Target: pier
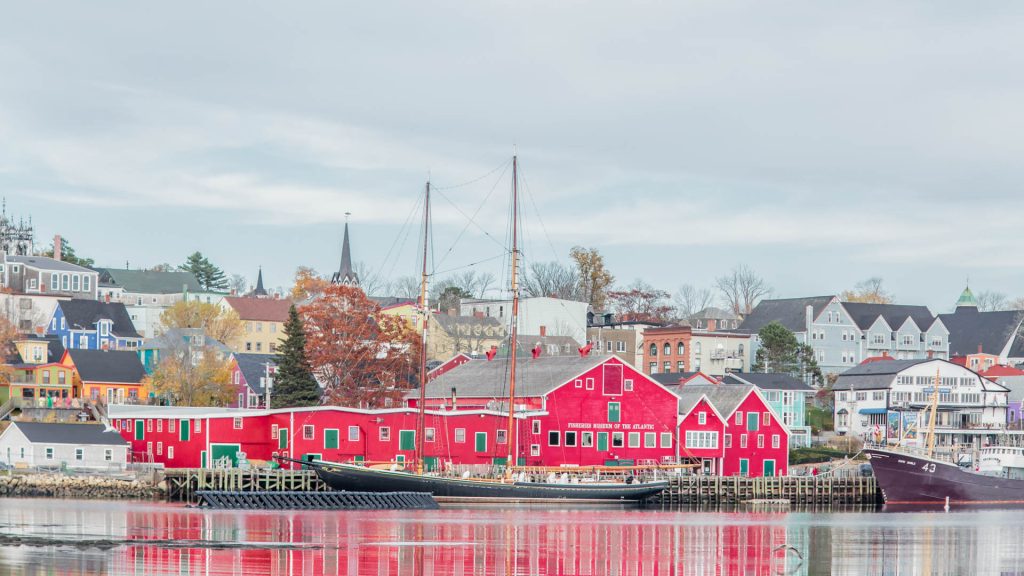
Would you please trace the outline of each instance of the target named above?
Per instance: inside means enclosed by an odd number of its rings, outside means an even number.
[[[795,506],[818,507],[874,507],[882,504],[882,497],[874,477],[851,476],[847,477],[816,476],[761,477],[717,476],[694,475],[673,478],[668,489],[651,501],[655,504],[660,503],[664,508],[733,506],[753,501],[786,501]]]
[[[165,478],[168,500],[198,503],[198,491],[241,492],[330,492],[329,487],[321,481],[313,470],[205,469],[171,469],[165,471]]]

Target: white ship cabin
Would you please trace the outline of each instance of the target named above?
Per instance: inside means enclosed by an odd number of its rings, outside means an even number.
[[[993,446],[980,449],[978,460],[978,473],[1015,479],[1024,479],[1024,447],[1014,446]]]
[[[908,445],[919,444],[927,429],[927,416],[936,392],[935,388],[936,374],[939,379],[935,429],[937,446],[973,446],[979,448],[987,444],[996,444],[999,436],[1005,433],[1008,389],[983,377],[963,366],[942,359],[918,359],[914,360],[879,360],[859,365],[840,375],[834,386],[835,396],[834,426],[837,433],[856,437],[869,442]]]

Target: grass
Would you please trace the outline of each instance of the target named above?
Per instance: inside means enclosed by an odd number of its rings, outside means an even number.
[[[806,422],[812,427],[812,434],[817,435],[823,430],[829,431],[833,430],[833,416],[831,411],[811,405],[808,405],[806,412]]]
[[[824,447],[810,447],[806,448],[799,448],[791,450],[789,454],[789,464],[794,465],[809,463],[814,463],[827,462],[833,459],[840,459],[854,456],[845,451]]]

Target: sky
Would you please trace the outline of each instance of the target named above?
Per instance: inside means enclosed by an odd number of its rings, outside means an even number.
[[[349,216],[353,258],[375,273],[393,277],[417,274],[417,207],[428,176],[434,188],[433,272],[490,271],[502,278],[512,153],[520,158],[526,261],[566,260],[573,244],[597,248],[621,286],[640,278],[668,292],[683,284],[708,286],[735,265],[746,264],[764,276],[779,298],[837,293],[870,276],[881,276],[898,301],[949,311],[968,279],[973,290],[1024,296],[1024,251],[1020,250],[1024,193],[1023,5],[1018,3],[904,2],[567,2],[82,2],[16,3],[5,8],[0,27],[0,187],[9,214],[31,217],[43,246],[58,232],[99,265],[141,267],[180,262],[197,249],[227,271],[254,279],[260,265],[269,286],[288,286],[300,264],[329,275],[338,266],[342,225]]]

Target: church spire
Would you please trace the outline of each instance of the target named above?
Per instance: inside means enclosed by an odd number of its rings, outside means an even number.
[[[353,269],[352,265],[350,247],[348,225],[348,218],[351,214],[346,211],[346,221],[344,227],[341,261],[338,272],[334,273],[332,277],[332,283],[339,284],[358,286],[359,282],[358,276]]]
[[[251,294],[256,297],[263,297],[268,295],[268,294],[264,287],[262,275],[262,267],[260,266],[259,268],[257,281],[256,286]]]

